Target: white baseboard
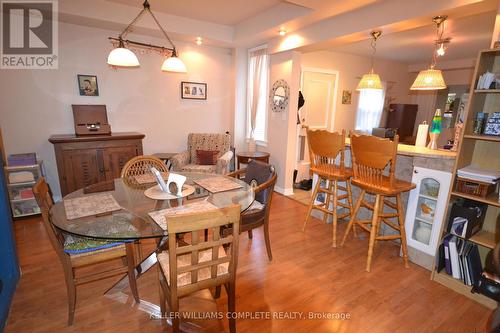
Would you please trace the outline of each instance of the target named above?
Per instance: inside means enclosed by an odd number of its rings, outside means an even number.
[[[288,188],[284,189],[280,187],[276,186],[275,185],[274,190],[277,192],[286,196],[293,195],[293,188]]]

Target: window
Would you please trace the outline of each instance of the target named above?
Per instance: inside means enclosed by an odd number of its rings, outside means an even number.
[[[381,119],[384,103],[385,94],[384,90],[377,90],[369,89],[360,91],[359,103],[356,118],[356,123],[355,130],[364,132],[371,133],[374,127],[378,127]]]
[[[248,90],[247,101],[247,139],[253,138],[255,140],[259,142],[267,142],[267,97],[269,74],[269,56],[267,53],[267,46],[265,45],[255,48],[249,50],[247,92]]]

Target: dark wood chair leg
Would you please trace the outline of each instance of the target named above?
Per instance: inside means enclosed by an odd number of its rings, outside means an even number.
[[[264,224],[264,233],[266,248],[269,260],[270,261],[272,261],[273,257],[272,256],[271,246],[269,234],[269,221],[267,218]]]
[[[127,263],[128,272],[128,276],[130,287],[136,303],[140,303],[140,299],[138,293],[137,283],[135,273],[135,258],[134,254],[135,250],[135,243],[131,242],[127,242],[125,245],[126,249]]]
[[[170,311],[172,315],[172,328],[174,333],[176,333],[180,332],[180,320],[179,305],[179,301],[177,297],[172,297],[170,301]]]
[[[248,230],[248,236],[250,240],[251,238],[252,240],[253,236],[252,230]]]
[[[165,279],[162,272],[161,273],[161,268],[158,267],[159,285],[160,306],[160,307],[162,319],[166,314],[166,297],[165,293],[164,288]]]
[[[221,286],[216,286],[215,289],[214,296],[213,294],[214,299],[216,299],[220,298],[221,290]]]
[[[68,302],[68,326],[72,326],[74,322],[74,318],[76,303],[76,287],[74,279],[74,271],[69,262],[63,264],[63,266],[65,277],[67,290]]]
[[[227,283],[225,286],[228,297],[228,305],[229,321],[229,325],[230,333],[236,333],[236,320],[234,316],[235,310],[236,312],[235,299],[235,284],[233,283]]]

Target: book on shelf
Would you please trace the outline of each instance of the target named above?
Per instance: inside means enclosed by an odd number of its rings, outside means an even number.
[[[483,269],[479,252],[478,245],[448,233],[444,238],[440,248],[438,261],[437,262],[437,268],[438,272],[444,268],[446,273],[456,279],[461,281],[466,285],[471,286],[475,285],[479,282]]]
[[[459,249],[459,244],[457,244],[460,240],[458,237],[454,236],[449,240],[450,257],[452,276],[456,279],[460,279],[462,278],[459,261],[459,255],[458,257]]]

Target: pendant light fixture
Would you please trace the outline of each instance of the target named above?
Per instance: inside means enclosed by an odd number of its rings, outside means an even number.
[[[438,90],[447,88],[446,84],[442,75],[442,71],[434,69],[437,61],[438,51],[438,43],[434,43],[434,48],[431,65],[430,65],[429,69],[420,71],[410,89],[411,90]],[[443,23],[447,18],[447,16],[437,16],[433,18],[433,22],[436,23],[438,40],[440,39],[440,28]]]
[[[130,24],[123,30],[117,38],[109,37],[109,38],[113,44],[118,46],[109,53],[107,63],[112,66],[121,67],[136,67],[140,66],[137,56],[129,49],[125,46],[134,46],[158,52],[166,57],[161,67],[162,71],[186,73],[187,71],[186,67],[182,60],[177,55],[176,47],[151,10],[148,0],[145,0],[143,4],[143,8]],[[169,43],[171,47],[158,46],[125,39],[126,35],[131,31],[133,27],[146,11],[152,16],[154,21]]]
[[[376,52],[376,43],[378,39],[381,35],[382,31],[377,30],[371,32],[372,41],[371,42],[372,53],[371,58],[371,69],[369,73],[363,75],[356,89],[358,91],[371,89],[372,90],[381,90],[383,89],[381,81],[379,75],[374,73],[374,56]]]

